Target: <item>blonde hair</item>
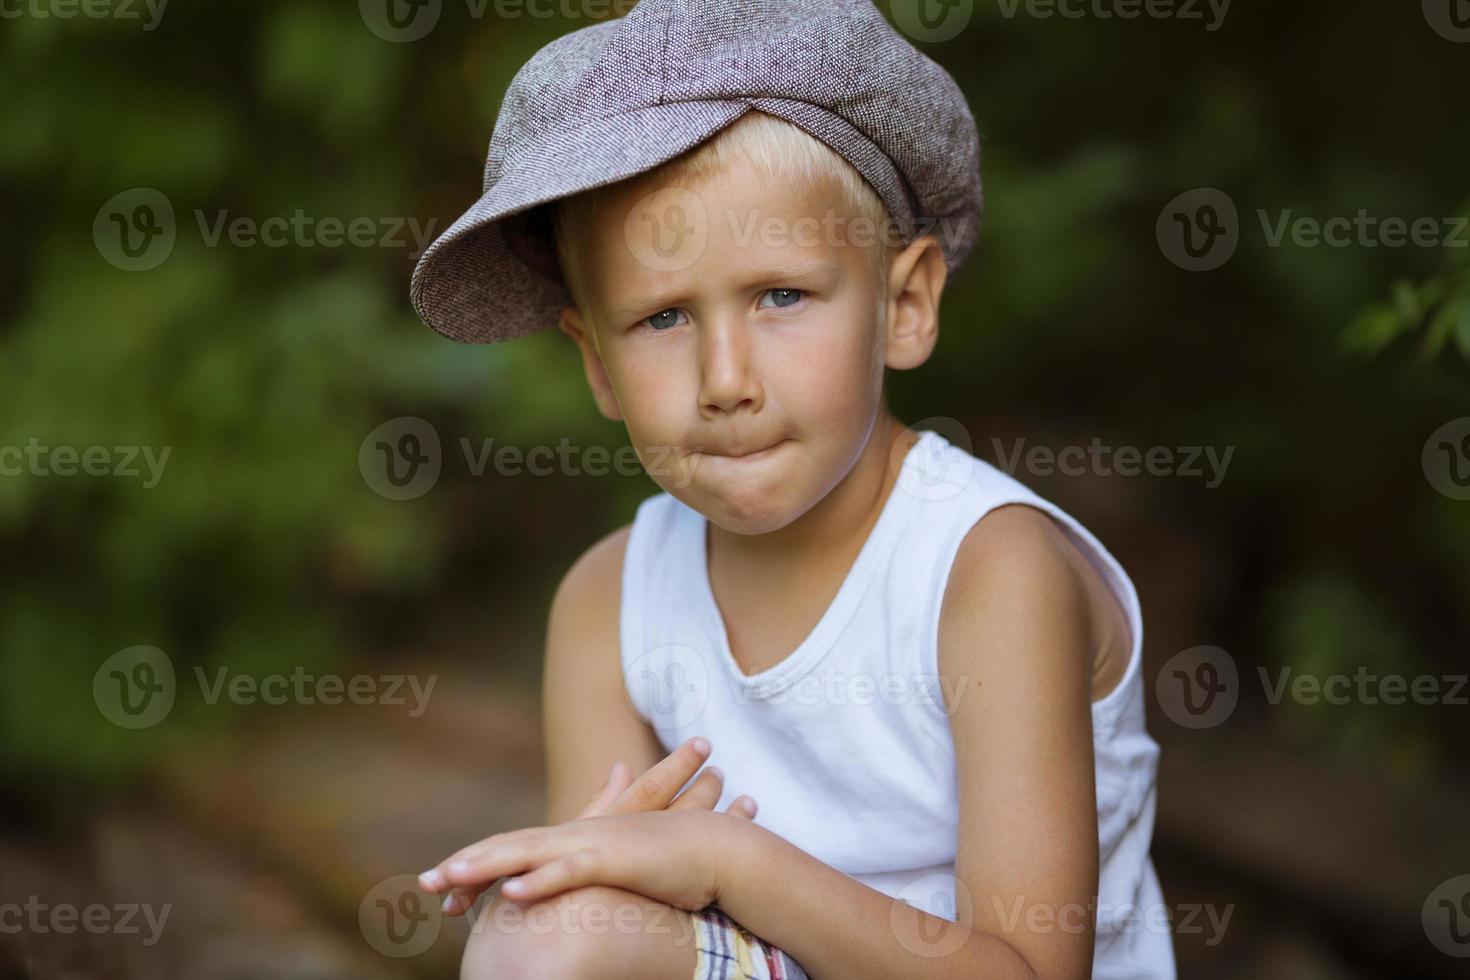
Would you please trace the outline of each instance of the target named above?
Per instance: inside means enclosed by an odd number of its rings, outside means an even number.
[[[894,241],[895,227],[881,198],[853,166],[823,143],[788,121],[753,110],[698,147],[630,180],[655,180],[669,186],[685,187],[741,164],[753,167],[769,182],[803,191],[834,184],[849,216],[868,223],[873,276],[877,278],[880,303],[886,302],[888,270],[897,248]],[[577,246],[583,229],[593,226],[604,193],[627,182],[620,182],[560,199],[552,206],[552,225],[560,268],[573,300],[585,317],[591,317],[586,301],[586,277]]]

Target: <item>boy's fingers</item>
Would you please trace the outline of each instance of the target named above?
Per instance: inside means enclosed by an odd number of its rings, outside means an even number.
[[[622,814],[662,810],[666,808],[678,792],[709,756],[711,749],[706,739],[697,736],[687,741],[636,779],[604,812],[611,814]]]
[[[668,805],[667,810],[682,810],[691,809],[712,810],[718,802],[723,789],[723,772],[716,767],[709,766],[702,771],[691,786]]]
[[[752,820],[757,812],[758,807],[754,799],[746,795],[742,795],[732,802],[725,812],[745,819]]]
[[[475,900],[485,889],[464,889],[456,888],[447,895],[442,904],[441,909],[444,914],[452,916],[458,916],[468,911],[473,905]]]

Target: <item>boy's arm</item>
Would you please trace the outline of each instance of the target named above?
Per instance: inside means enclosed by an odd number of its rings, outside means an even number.
[[[977,523],[959,549],[944,601],[939,642],[940,670],[946,679],[960,799],[956,868],[957,924],[913,909],[837,871],[759,826],[731,827],[719,868],[718,903],[735,921],[796,958],[814,979],[1010,977],[1085,978],[1091,971],[1098,858],[1090,683],[1093,648],[1104,630],[1087,599],[1088,567],[1051,519],[1029,507],[1004,507]]]
[[[626,697],[620,656],[619,635],[622,566],[629,530],[626,526],[593,545],[566,573],[553,598],[549,619],[542,694],[544,731],[548,773],[548,824],[555,825],[575,818],[598,788],[604,784],[613,763],[622,760],[636,777],[666,755],[650,727],[635,715]]]

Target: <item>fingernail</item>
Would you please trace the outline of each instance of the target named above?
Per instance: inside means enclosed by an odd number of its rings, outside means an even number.
[[[697,736],[692,739],[690,743],[697,752],[702,755],[707,754],[710,750],[709,741],[701,736]]]
[[[723,778],[723,773],[721,769],[715,766],[709,766],[705,769],[718,778]]]
[[[419,881],[424,888],[430,890],[438,889],[444,882],[444,875],[436,868],[422,873],[419,877]]]
[[[457,896],[452,893],[446,896],[441,906],[441,911],[445,913],[449,913],[457,901]]]

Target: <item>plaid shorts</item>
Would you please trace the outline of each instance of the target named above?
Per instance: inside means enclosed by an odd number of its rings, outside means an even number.
[[[783,951],[764,942],[724,914],[717,906],[712,905],[693,913],[697,955],[693,980],[809,980],[801,966]]]

